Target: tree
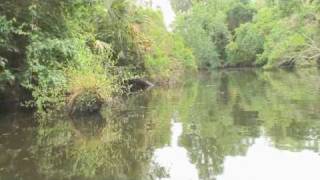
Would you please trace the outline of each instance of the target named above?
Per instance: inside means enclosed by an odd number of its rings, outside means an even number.
[[[176,12],[184,12],[188,10],[192,7],[192,0],[171,0],[171,4],[173,8]]]
[[[255,25],[250,23],[248,23],[240,26],[236,31],[235,36],[235,40],[232,42],[227,46],[228,62],[231,65],[236,66],[243,65],[250,66],[254,65],[258,55],[262,53],[263,51],[264,39]]]
[[[230,31],[234,32],[234,30],[244,23],[249,22],[253,19],[253,17],[256,12],[254,9],[242,3],[239,3],[227,12],[227,17],[228,27]]]

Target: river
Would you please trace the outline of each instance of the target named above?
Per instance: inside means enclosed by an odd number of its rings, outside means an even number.
[[[234,70],[205,73],[185,79],[183,86],[168,88],[157,88],[125,98],[122,103],[112,108],[104,107],[99,114],[70,118],[58,113],[54,113],[37,119],[32,115],[20,112],[0,115],[0,180],[120,180],[272,180],[302,180],[320,180],[320,150],[320,69],[311,68],[294,71],[278,71]]]

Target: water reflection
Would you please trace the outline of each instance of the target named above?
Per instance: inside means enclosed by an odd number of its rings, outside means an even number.
[[[173,180],[177,179],[192,180],[222,180],[241,179],[245,180],[266,179],[320,179],[320,175],[316,171],[320,164],[320,108],[320,74],[318,69],[307,69],[294,72],[223,71],[187,79],[185,86],[166,89],[155,89],[146,93],[129,97],[117,107],[105,107],[98,115],[71,118],[63,115],[47,115],[37,119],[21,114],[0,116],[0,179],[49,180],[61,179],[74,180],[157,180]]]
[[[189,158],[188,155],[188,151],[184,148],[180,146],[179,147],[178,141],[183,132],[183,128],[182,123],[176,122],[173,119],[172,124],[171,131],[172,133],[171,138],[171,142],[170,146],[165,147],[158,149],[155,150],[154,155],[153,161],[160,165],[160,166],[164,167],[166,175],[158,178],[158,179],[167,180],[179,180],[183,179],[187,180],[190,179],[194,180],[198,179],[198,174],[196,166],[191,163]]]
[[[237,156],[233,157],[229,156],[225,158],[225,162],[224,164],[225,170],[223,174],[218,176],[217,180],[248,180],[252,179],[267,180],[273,179],[274,180],[280,180],[284,179],[297,180],[305,179],[312,180],[318,180],[319,178],[320,156],[310,151],[295,152],[291,152],[287,150],[281,150],[271,147],[270,146],[270,142],[268,142],[266,137],[262,137],[257,139],[255,144],[251,147],[249,149],[246,156]]]

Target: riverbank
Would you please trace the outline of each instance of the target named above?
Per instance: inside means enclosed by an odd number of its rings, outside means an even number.
[[[173,1],[175,9],[178,14],[175,26],[175,31],[182,36],[188,45],[193,51],[198,61],[199,68],[239,67],[240,66],[258,66],[267,69],[271,69],[280,67],[309,66],[316,66],[320,58],[320,34],[319,30],[320,24],[319,3],[314,1],[288,1],[276,0],[271,2],[263,0],[259,1],[243,1],[235,0],[221,1],[213,0],[194,2],[187,0]]]
[[[195,59],[190,49],[186,47],[182,38],[175,34],[167,31],[161,13],[155,10],[136,6],[134,2],[116,1],[101,1],[88,4],[86,1],[71,2],[67,1],[35,2],[13,3],[8,0],[0,5],[0,43],[0,101],[9,106],[14,103],[20,106],[23,101],[23,107],[43,110],[54,107],[72,105],[78,103],[82,106],[98,106],[103,102],[107,102],[114,97],[124,95],[128,87],[127,82],[133,79],[146,79],[159,84],[165,84],[177,81],[181,75],[196,69]]]

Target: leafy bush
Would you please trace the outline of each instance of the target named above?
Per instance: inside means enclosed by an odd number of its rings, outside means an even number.
[[[300,34],[295,32],[293,32],[288,29],[283,25],[279,24],[278,26],[274,27],[270,34],[266,37],[265,50],[259,59],[260,62],[267,61],[266,68],[274,67],[279,66],[287,62],[288,62],[292,63],[289,65],[294,65],[295,61],[300,60],[299,57],[299,52],[303,49],[304,49],[306,41],[304,37]]]
[[[182,65],[184,66],[184,70],[187,71],[192,71],[196,70],[197,67],[194,55],[191,49],[187,47],[182,37],[176,34],[174,34],[173,37],[173,44],[172,55],[176,60],[177,61],[181,61]]]
[[[149,55],[146,57],[145,64],[147,71],[151,76],[151,78],[159,81],[162,78],[160,77],[169,78],[170,74],[170,64],[169,66],[170,60],[164,53],[161,49],[156,49],[154,53],[151,55]]]
[[[257,55],[263,52],[264,39],[262,35],[260,34],[258,29],[254,24],[248,23],[240,26],[236,31],[236,39],[227,46],[228,60],[228,64],[233,66],[242,65],[253,65],[257,57]]]
[[[0,93],[6,91],[7,89],[8,84],[13,84],[16,78],[16,76],[10,64],[11,64],[15,65],[11,62],[10,63],[9,57],[11,52],[16,50],[15,46],[14,45],[11,41],[12,41],[12,37],[14,34],[18,34],[21,32],[19,28],[15,28],[12,21],[7,20],[5,16],[0,16]]]
[[[218,20],[220,19],[215,20],[213,16],[209,15],[204,9],[209,8],[204,4],[195,4],[195,6],[188,12],[178,17],[176,24],[176,28],[175,29],[177,33],[183,37],[186,43],[193,51],[198,61],[197,63],[199,68],[207,68],[219,66],[220,62],[219,58],[220,56],[217,46],[214,41],[220,41],[220,38],[214,34],[214,31],[221,33],[223,38],[225,37],[225,33],[220,31],[225,29],[220,27],[215,28],[213,24],[221,25]],[[220,43],[223,44],[223,42]]]
[[[0,88],[3,89],[4,89],[4,85],[8,80],[13,79],[12,76],[12,75],[9,70],[6,69],[6,65],[8,62],[8,60],[4,57],[3,56],[3,52],[8,45],[8,37],[12,30],[12,26],[10,21],[7,21],[5,17],[1,16],[0,17],[0,57]]]
[[[151,78],[157,82],[163,83],[165,82],[176,81],[183,72],[187,70],[193,71],[192,70],[196,69],[195,59],[190,49],[186,47],[185,43],[181,37],[175,34],[169,33],[168,32],[163,22],[163,18],[160,12],[155,12],[151,10],[146,9],[142,9],[138,12],[140,16],[144,16],[147,20],[146,22],[138,24],[138,28],[142,36],[148,41],[144,41],[143,49],[145,49],[144,63],[145,65],[146,71]]]

